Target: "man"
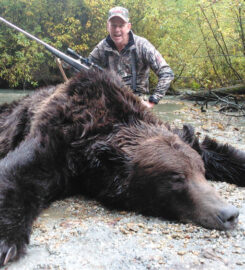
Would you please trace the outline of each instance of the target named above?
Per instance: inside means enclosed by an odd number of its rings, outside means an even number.
[[[158,77],[158,83],[153,94],[150,96],[148,101],[142,101],[146,106],[150,108],[154,107],[165,94],[170,85],[170,84],[174,77],[174,75],[171,69],[161,55],[149,41],[134,34],[131,30],[131,24],[129,21],[129,14],[127,9],[122,7],[114,7],[109,11],[109,15],[107,23],[107,28],[109,35],[99,43],[89,55],[90,60],[96,64],[106,69],[112,70],[119,74],[126,85],[130,86],[134,93],[140,96],[149,93],[149,76],[150,68],[155,72]]]

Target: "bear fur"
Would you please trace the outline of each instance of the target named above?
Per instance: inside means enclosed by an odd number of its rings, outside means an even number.
[[[26,244],[28,244],[33,222],[40,212],[55,200],[76,194],[81,194],[98,200],[109,208],[140,212],[146,215],[155,216],[186,222],[193,222],[208,228],[214,228],[223,230],[232,229],[237,225],[238,213],[236,208],[225,203],[208,183],[204,175],[215,180],[232,182],[244,187],[245,163],[245,153],[230,146],[219,144],[207,137],[201,144],[196,137],[192,127],[186,126],[182,129],[171,129],[142,104],[140,99],[132,94],[115,75],[93,71],[83,71],[64,84],[39,90],[33,94],[13,103],[0,106],[0,265],[4,265],[9,261],[17,259],[24,253]]]

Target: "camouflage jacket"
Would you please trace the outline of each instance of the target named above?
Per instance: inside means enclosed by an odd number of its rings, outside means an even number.
[[[150,96],[149,101],[157,104],[159,101],[165,94],[170,85],[170,84],[174,77],[172,70],[161,55],[149,41],[136,35],[131,31],[129,34],[129,41],[125,48],[120,53],[116,48],[115,44],[109,36],[100,42],[89,55],[89,59],[96,64],[106,69],[112,70],[119,74],[125,83],[132,88],[133,72],[132,68],[133,64],[131,59],[135,56],[136,78],[136,89],[134,89],[135,94],[140,95],[149,93],[149,73],[151,68],[159,78],[158,83],[152,96]]]

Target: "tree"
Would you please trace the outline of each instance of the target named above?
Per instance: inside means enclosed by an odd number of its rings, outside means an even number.
[[[175,72],[175,87],[189,87],[194,89],[205,88],[215,88],[244,82],[245,72],[245,35],[244,31],[245,11],[245,4],[243,0],[161,0],[62,0],[58,1],[52,0],[0,0],[0,15],[64,52],[69,46],[83,56],[87,56],[97,43],[107,35],[106,24],[108,11],[111,7],[119,5],[129,8],[133,30],[136,34],[146,37],[159,50]],[[61,81],[61,77],[52,56],[39,45],[20,34],[1,24],[0,31],[0,78],[8,81],[11,86],[19,87],[25,85],[31,87],[38,85],[54,83]],[[153,86],[156,81],[152,75],[151,80]]]

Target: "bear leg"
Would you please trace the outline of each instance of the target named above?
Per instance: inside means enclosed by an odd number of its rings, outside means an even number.
[[[21,255],[25,253],[25,248],[29,241],[32,226],[33,222],[40,212],[59,196],[63,188],[62,183],[63,172],[53,167],[55,163],[50,156],[46,154],[45,147],[41,146],[40,142],[37,138],[24,140],[14,151],[8,153],[6,157],[0,161],[0,267],[11,261],[18,259]]]

